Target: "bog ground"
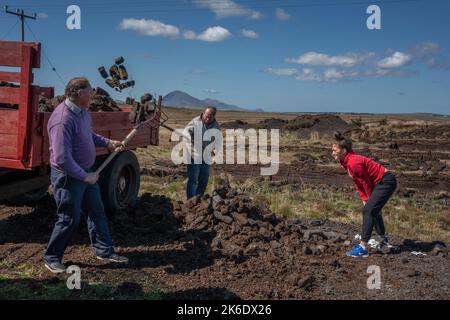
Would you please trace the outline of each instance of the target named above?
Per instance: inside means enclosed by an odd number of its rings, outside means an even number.
[[[131,258],[131,265],[125,266],[98,262],[90,246],[85,224],[81,225],[72,245],[67,250],[65,261],[82,268],[82,289],[73,291],[66,289],[67,274],[55,277],[43,267],[42,256],[54,222],[55,205],[50,194],[33,207],[16,207],[5,204],[0,205],[0,298],[82,299],[87,298],[110,299],[234,298],[253,299],[450,299],[450,258],[447,244],[450,240],[450,118],[421,116],[314,115],[229,112],[219,112],[218,119],[224,128],[280,128],[280,171],[271,178],[260,177],[259,165],[222,165],[213,167],[208,196],[185,201],[185,167],[171,164],[170,151],[174,143],[169,141],[170,132],[161,130],[160,146],[137,150],[141,168],[141,197],[136,207],[128,209],[108,219],[116,249]],[[348,131],[354,141],[356,151],[373,158],[395,172],[399,182],[398,190],[383,212],[395,248],[372,251],[369,259],[357,260],[344,256],[359,231],[361,203],[349,177],[331,158],[330,137],[334,130]],[[189,109],[166,109],[170,118],[169,125],[181,128],[200,111]],[[367,289],[368,269],[372,264],[380,267],[382,284],[379,290]]]

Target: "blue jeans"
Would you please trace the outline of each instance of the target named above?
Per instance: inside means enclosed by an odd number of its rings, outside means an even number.
[[[203,195],[206,189],[208,183],[209,175],[209,165],[205,163],[197,164],[192,163],[187,165],[187,174],[188,178],[187,187],[186,194],[187,192],[187,200],[197,195]]]
[[[79,224],[82,210],[87,217],[87,222],[88,230],[91,242],[96,252],[97,256],[106,256],[113,253],[112,243],[102,201],[100,191],[98,184],[90,185],[80,180],[71,177],[57,169],[52,167],[51,170],[51,181],[57,208],[57,221],[52,232],[44,258],[47,263],[61,262],[65,250],[71,240],[73,235]]]

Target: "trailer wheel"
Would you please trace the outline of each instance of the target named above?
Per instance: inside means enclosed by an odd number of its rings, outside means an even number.
[[[100,175],[100,180],[99,182],[103,201],[107,214],[113,214],[129,206],[135,205],[137,201],[140,184],[140,167],[137,158],[133,152],[129,151],[126,151],[119,154],[105,169]]]
[[[46,194],[49,186],[47,185],[46,187],[42,187],[38,189],[34,190],[15,196],[8,199],[8,202],[14,205],[25,205],[35,203],[42,199]]]

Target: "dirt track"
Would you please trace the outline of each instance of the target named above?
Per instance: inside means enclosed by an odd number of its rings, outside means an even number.
[[[122,290],[133,292],[139,290],[141,281],[153,279],[164,292],[163,298],[213,299],[254,298],[284,299],[288,298],[303,299],[399,299],[450,299],[450,278],[446,276],[450,271],[450,257],[445,244],[416,242],[411,240],[394,239],[395,248],[376,251],[368,258],[361,261],[346,257],[342,253],[349,249],[350,243],[357,231],[354,227],[321,220],[309,221],[289,220],[273,214],[263,206],[252,203],[245,195],[222,188],[212,197],[196,198],[185,203],[158,196],[143,195],[137,207],[110,219],[110,225],[116,247],[133,260],[128,267],[99,263],[90,249],[85,225],[81,228],[65,257],[67,262],[79,265],[85,274],[93,275],[101,273],[108,281],[121,285]],[[33,210],[26,208],[12,210],[7,207],[0,208],[0,260],[7,260],[15,266],[25,262],[41,266],[43,253],[52,227],[54,207],[52,199],[46,198]],[[366,286],[368,276],[367,269],[371,264],[381,267],[382,286],[380,290],[369,290]],[[411,251],[425,252],[427,256],[414,256]],[[43,280],[52,278],[51,274],[45,273]]]
[[[244,194],[235,190],[221,189],[211,196],[183,203],[163,196],[144,194],[137,206],[110,218],[110,228],[116,248],[131,258],[131,263],[128,267],[98,262],[90,247],[85,224],[82,225],[65,256],[66,263],[80,265],[85,277],[100,277],[105,281],[117,285],[120,291],[131,294],[142,291],[142,283],[151,280],[163,291],[162,298],[213,299],[265,299],[450,299],[450,256],[447,244],[436,242],[428,243],[398,238],[393,238],[394,249],[374,250],[369,258],[357,261],[342,254],[350,248],[355,234],[359,233],[359,226],[345,225],[325,220],[290,220],[273,214],[262,204],[254,203]],[[378,160],[396,173],[399,181],[398,194],[424,201],[440,201],[450,206],[450,141],[448,124],[434,127],[375,133],[355,131],[352,137],[358,142],[357,151]],[[8,262],[1,264],[0,271],[6,273],[25,263],[42,268],[42,256],[53,226],[55,209],[53,199],[47,196],[35,208],[0,205],[0,261]],[[293,154],[293,160],[287,163],[281,162],[279,173],[269,180],[274,193],[279,186],[288,185],[294,189],[305,184],[319,190],[325,185],[337,191],[355,193],[351,180],[331,159],[329,145],[313,144],[306,145],[290,143],[281,146],[280,152]],[[155,176],[184,175],[184,168],[171,165],[168,160],[145,164],[141,174]],[[249,178],[260,179],[258,166],[225,165],[216,167],[217,172],[229,173],[237,182]],[[310,136],[312,128],[319,123],[314,117],[304,117],[302,121],[292,122],[291,133],[299,131],[300,140]],[[369,290],[366,285],[368,277],[367,268],[372,265],[380,266],[382,284],[380,290]],[[46,272],[34,281],[66,281]],[[287,121],[261,120],[266,127],[286,125]],[[319,134],[328,134],[336,128],[326,123]],[[413,255],[414,250],[427,255]],[[348,127],[339,121],[339,126]]]

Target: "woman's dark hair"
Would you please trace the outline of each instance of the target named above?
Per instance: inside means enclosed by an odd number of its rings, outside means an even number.
[[[340,149],[345,148],[347,152],[351,152],[353,151],[352,146],[352,141],[348,138],[344,136],[341,132],[337,131],[335,131],[333,135],[337,145],[338,145]]]

